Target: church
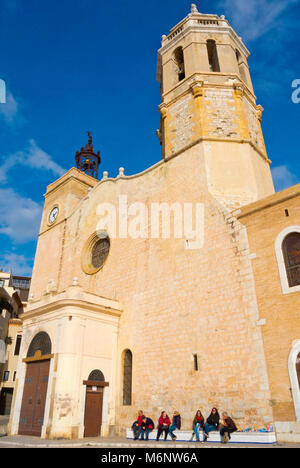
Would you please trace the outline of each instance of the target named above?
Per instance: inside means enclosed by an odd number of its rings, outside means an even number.
[[[263,109],[256,101],[248,64],[249,51],[224,16],[200,13],[193,4],[190,13],[163,37],[158,53],[157,76],[161,91],[160,124],[157,134],[161,144],[162,156],[156,164],[140,173],[128,176],[122,166],[115,178],[105,172],[99,181],[98,175],[101,158],[89,133],[87,144],[76,153],[74,167],[47,187],[35,259],[28,304],[22,316],[23,332],[9,430],[10,435],[22,434],[48,438],[77,438],[126,434],[140,409],[156,422],[161,412],[180,411],[184,430],[190,430],[193,418],[199,408],[206,418],[213,406],[229,413],[241,429],[275,427],[278,440],[300,441],[300,184],[275,194],[261,124]],[[199,214],[199,220],[186,228],[188,208]]]

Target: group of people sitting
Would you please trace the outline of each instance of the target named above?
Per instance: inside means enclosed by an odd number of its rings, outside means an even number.
[[[225,412],[222,413],[222,420],[220,417],[218,410],[214,407],[206,420],[206,422],[200,410],[197,411],[193,420],[193,430],[190,441],[192,441],[195,436],[197,442],[200,442],[200,431],[203,431],[203,442],[206,442],[209,437],[209,433],[213,431],[219,431],[222,443],[227,443],[231,438],[230,434],[238,430],[232,418]],[[156,440],[158,441],[163,433],[164,435],[164,440],[167,440],[168,434],[174,442],[177,438],[173,431],[181,430],[181,415],[175,410],[171,421],[165,410],[163,411],[158,419],[157,434]],[[134,435],[134,439],[148,440],[150,432],[155,428],[155,426],[152,419],[145,416],[141,409],[138,413],[138,419],[133,423],[132,428]]]

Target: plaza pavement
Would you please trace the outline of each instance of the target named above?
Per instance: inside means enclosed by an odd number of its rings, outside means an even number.
[[[158,448],[162,450],[165,449],[183,449],[220,448],[300,448],[300,444],[285,444],[281,443],[273,444],[244,444],[232,443],[224,444],[212,442],[203,443],[191,442],[184,442],[160,441],[162,442],[150,441],[146,442],[140,441],[135,441],[119,437],[109,438],[89,438],[74,440],[55,440],[41,439],[37,437],[23,436],[6,436],[0,437],[0,448],[96,448],[100,449],[109,448],[123,449],[130,448],[146,448],[151,449]]]

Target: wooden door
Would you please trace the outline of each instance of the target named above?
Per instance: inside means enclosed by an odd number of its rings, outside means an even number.
[[[44,412],[45,408],[50,364],[50,360],[46,360],[44,361],[39,361],[27,363],[26,375],[25,380],[19,424],[19,434],[28,435],[41,436],[41,431],[44,419]]]
[[[0,415],[9,415],[10,413],[12,400],[13,394],[13,388],[2,388],[0,399]]]
[[[101,435],[102,416],[103,396],[103,387],[87,386],[86,391],[85,413],[84,422],[84,426],[85,428],[84,433],[84,437],[97,437]]]

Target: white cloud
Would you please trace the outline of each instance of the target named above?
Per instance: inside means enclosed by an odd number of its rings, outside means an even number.
[[[27,259],[24,255],[20,255],[13,253],[6,253],[1,255],[0,256],[0,270],[7,271],[7,272],[12,271],[13,275],[26,276],[31,276],[32,270],[33,259]]]
[[[4,234],[10,237],[12,241],[18,244],[23,244],[36,238],[39,230],[42,212],[42,207],[32,199],[23,197],[18,194],[11,188],[0,188],[0,234]]]
[[[0,166],[0,183],[4,184],[7,180],[7,175],[9,170],[17,165],[21,165],[29,167],[40,170],[49,171],[53,173],[54,175],[59,177],[63,175],[66,171],[52,159],[52,157],[44,151],[36,144],[35,140],[31,139],[29,142],[29,146],[26,150],[17,152],[11,155],[4,157],[1,165]]]
[[[52,160],[51,156],[38,147],[34,140],[32,138],[29,142],[29,148],[27,154],[25,154],[25,164],[33,168],[43,170],[47,170],[58,176],[62,176],[66,171],[59,165]]]
[[[16,155],[12,155],[4,158],[4,161],[0,167],[0,184],[6,183],[7,179],[7,174],[9,170],[17,164],[18,164],[19,160],[18,156]]]
[[[10,125],[14,124],[18,115],[19,111],[19,105],[17,101],[11,92],[7,92],[6,97],[6,102],[0,104],[0,117],[2,117],[6,123]]]
[[[293,5],[298,4],[300,0],[226,0],[219,3],[219,8],[223,10],[224,14],[227,16],[233,27],[237,30],[238,34],[242,35],[244,40],[249,41],[255,40],[262,36],[276,26],[278,19],[283,12]]]
[[[298,183],[299,183],[299,178],[289,170],[288,166],[284,165],[280,165],[282,166],[277,166],[272,168],[272,173],[274,184],[276,191],[280,191],[285,189]]]

